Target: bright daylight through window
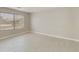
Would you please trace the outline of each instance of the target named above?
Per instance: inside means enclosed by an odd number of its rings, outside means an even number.
[[[24,16],[19,14],[6,13],[0,13],[0,30],[13,30],[20,29],[24,28]]]

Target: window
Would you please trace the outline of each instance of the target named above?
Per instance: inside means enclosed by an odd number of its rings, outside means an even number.
[[[0,30],[8,30],[13,29],[13,14],[4,13],[0,13]]]
[[[24,16],[22,15],[15,15],[15,29],[19,29],[24,28]]]
[[[22,15],[16,14],[4,13],[0,13],[0,30],[13,30],[20,29],[24,28],[24,16]]]

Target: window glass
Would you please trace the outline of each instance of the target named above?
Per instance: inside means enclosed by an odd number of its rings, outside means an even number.
[[[0,30],[12,30],[13,28],[13,14],[4,13],[0,13]]]
[[[23,15],[15,14],[4,13],[0,13],[0,30],[13,30],[20,29],[24,28],[24,16]]]
[[[15,29],[20,29],[24,28],[24,16],[22,15],[15,15]]]

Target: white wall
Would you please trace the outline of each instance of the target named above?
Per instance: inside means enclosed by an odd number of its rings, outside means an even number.
[[[79,8],[75,8],[77,7],[73,8],[74,21],[74,32],[73,30],[74,34],[74,38],[75,38],[79,39]]]
[[[37,32],[38,32],[51,35],[53,36],[54,35],[63,37],[70,38],[79,39],[78,35],[79,37],[79,15],[78,17],[79,13],[79,10],[78,12],[79,8],[78,9],[76,8],[54,8],[56,9],[47,12],[35,13],[33,13],[31,18],[32,20],[31,19],[32,25],[32,31]]]

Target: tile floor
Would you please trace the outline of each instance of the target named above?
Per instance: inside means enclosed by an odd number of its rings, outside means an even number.
[[[26,34],[19,36],[15,37],[2,40],[0,40],[0,52],[75,52],[79,51],[79,42],[76,42],[68,40],[55,38],[42,35],[33,33],[28,33],[30,34]]]

